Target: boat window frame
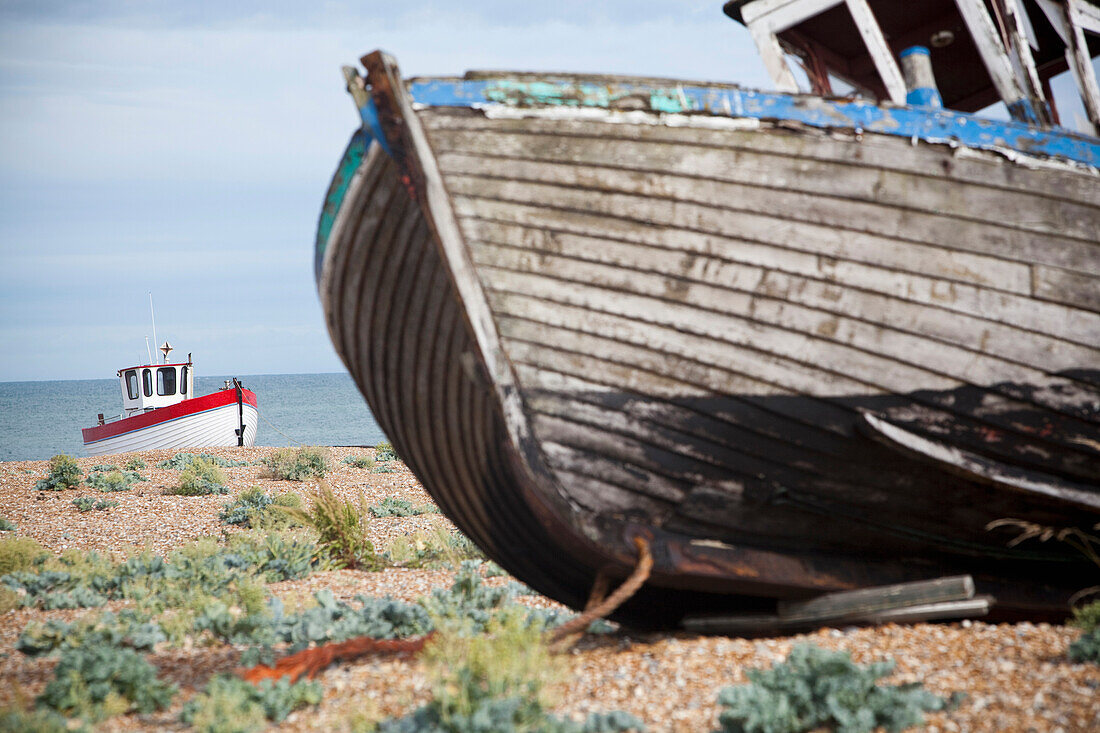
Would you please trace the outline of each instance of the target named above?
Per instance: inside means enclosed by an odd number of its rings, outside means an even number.
[[[143,393],[145,397],[151,397],[153,393],[153,388],[152,371],[149,367],[142,370],[142,381]]]
[[[128,399],[132,401],[140,398],[140,390],[136,368],[124,371],[124,381],[126,388]]]
[[[175,367],[157,367],[156,380],[157,395],[164,397],[175,396],[177,393],[177,389],[176,379],[177,375]]]
[[[187,383],[189,368],[187,365],[181,367],[181,371],[179,385],[179,394],[184,395],[188,394]]]

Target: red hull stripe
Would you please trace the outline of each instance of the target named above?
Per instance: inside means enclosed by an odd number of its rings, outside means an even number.
[[[100,426],[82,429],[83,443],[87,445],[109,438],[115,437],[149,427],[222,407],[236,403],[236,389],[227,389],[203,396],[186,400],[171,406],[156,409]],[[258,408],[257,396],[249,389],[242,389],[243,402]]]

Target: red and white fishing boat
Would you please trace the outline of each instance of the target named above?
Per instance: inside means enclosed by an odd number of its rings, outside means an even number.
[[[118,372],[123,402],[123,413],[115,418],[106,418],[100,413],[98,425],[82,430],[85,451],[92,455],[112,454],[153,449],[226,446],[254,446],[258,421],[257,397],[253,392],[243,387],[237,379],[227,380],[224,388],[210,394],[194,397],[194,373],[190,354],[186,363],[167,363],[171,346],[166,342],[161,348],[165,355],[163,364],[146,364],[125,368]]]

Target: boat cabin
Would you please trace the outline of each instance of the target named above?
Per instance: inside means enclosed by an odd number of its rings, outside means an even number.
[[[128,416],[178,403],[193,396],[193,368],[190,358],[187,363],[167,364],[148,364],[129,367],[118,372],[122,392],[124,415]]]
[[[1035,126],[1072,125],[1076,119],[1060,119],[1050,80],[1068,70],[1072,74],[1077,100],[1067,100],[1083,106],[1090,135],[1100,134],[1100,88],[1091,59],[1100,53],[1100,5],[1097,0],[923,0],[919,2],[896,0],[731,0],[724,5],[726,14],[743,23],[752,35],[770,76],[780,91],[796,92],[800,89],[787,59],[792,57],[805,73],[813,94],[834,96],[834,82],[842,82],[859,95],[899,105],[943,106],[963,112],[977,112],[1001,100],[1012,118]],[[932,72],[927,78],[939,95],[914,95],[913,72],[904,57],[915,52],[930,59]]]

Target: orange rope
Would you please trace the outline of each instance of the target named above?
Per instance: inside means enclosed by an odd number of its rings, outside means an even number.
[[[296,681],[304,676],[313,677],[335,662],[352,660],[371,654],[413,654],[421,651],[433,633],[413,639],[401,640],[380,640],[369,637],[358,637],[342,642],[335,642],[302,651],[282,658],[276,661],[274,666],[258,665],[252,668],[238,670],[238,675],[245,680],[254,684],[265,679],[276,680],[287,676],[292,681]]]
[[[653,560],[647,541],[641,537],[634,537],[634,543],[638,550],[639,556],[636,566],[630,576],[610,596],[593,604],[593,599],[605,590],[606,582],[600,574],[597,578],[588,606],[582,614],[556,628],[549,636],[549,643],[555,644],[574,634],[581,633],[595,620],[609,615],[637,592],[648,578],[653,565]]]

